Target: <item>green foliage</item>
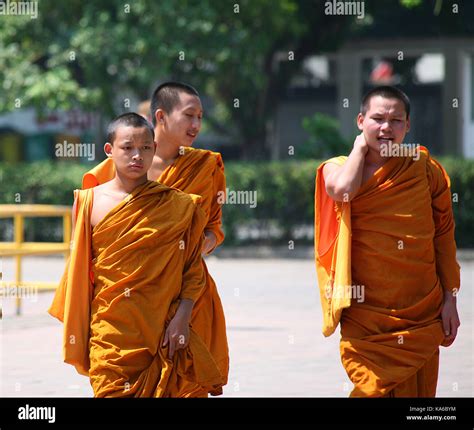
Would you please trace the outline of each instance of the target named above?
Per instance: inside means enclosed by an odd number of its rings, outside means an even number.
[[[42,161],[38,162],[21,164],[0,163],[0,204],[51,204],[72,206],[73,200],[73,190],[81,187],[81,180],[86,166],[73,163],[57,163]],[[44,241],[51,242],[62,241],[61,219],[56,218],[25,218],[25,241]],[[0,240],[13,240],[12,221],[8,219],[0,219]]]
[[[450,158],[437,158],[449,174],[451,181],[451,189],[453,196],[453,201],[452,203],[456,226],[456,240],[458,247],[463,247],[474,248],[474,161],[470,160],[448,157]]]
[[[254,209],[244,204],[226,204],[223,208],[223,220],[226,237],[225,244],[229,246],[233,245],[254,243],[267,244],[287,244],[291,240],[311,245],[313,238],[312,228],[314,220],[314,196],[315,172],[321,161],[314,160],[284,162],[230,162],[226,163],[227,188],[231,191],[257,191],[257,205]],[[80,187],[82,175],[90,166],[71,163],[36,162],[31,164],[15,165],[0,163],[1,188],[0,193],[0,204],[9,203],[24,203],[72,205],[74,189]],[[474,247],[474,161],[450,158],[439,159],[450,175],[456,226],[456,239],[459,247]],[[60,240],[60,229],[54,229],[51,222],[44,220],[33,230],[29,231],[27,226],[27,237],[36,240]],[[0,236],[4,241],[7,234],[5,225],[0,223]],[[247,228],[247,237],[242,236],[242,228]],[[21,201],[15,200],[19,194]]]
[[[13,204],[17,203],[26,204],[43,204],[72,205],[73,201],[73,190],[81,187],[82,173],[91,168],[80,164],[66,162],[62,163],[60,162],[56,163],[48,161],[38,161],[38,162],[18,164],[0,163],[0,179],[1,177],[0,200],[0,204]]]
[[[473,3],[464,1],[462,13],[452,13],[450,3],[437,0],[433,11],[432,2],[417,0],[365,0],[366,19],[360,21],[354,16],[326,16],[323,0],[243,0],[236,2],[209,0],[135,0],[129,3],[118,0],[87,1],[79,0],[42,0],[38,2],[38,15],[36,19],[25,16],[2,16],[0,36],[0,112],[9,112],[15,109],[33,107],[39,110],[78,108],[111,116],[129,109],[128,101],[145,100],[157,81],[172,78],[186,81],[196,86],[204,96],[212,98],[215,107],[206,111],[205,121],[214,129],[242,145],[247,158],[257,155],[264,157],[266,128],[293,77],[301,71],[301,64],[308,56],[336,50],[344,41],[356,36],[391,37],[412,35],[437,37],[446,33],[460,36],[472,34]],[[239,107],[234,107],[235,99],[239,99]],[[405,24],[400,31],[400,21]]]
[[[38,110],[80,107],[112,116],[129,109],[126,102],[146,99],[156,82],[171,78],[187,81],[196,86],[204,96],[211,97],[216,106],[212,111],[205,111],[210,125],[220,132],[226,134],[252,151],[262,152],[265,142],[265,125],[275,108],[278,98],[306,55],[317,49],[320,42],[330,39],[333,44],[343,38],[340,23],[353,18],[339,17],[338,22],[324,24],[324,7],[315,7],[313,0],[244,0],[237,2],[197,0],[136,0],[126,3],[119,0],[105,0],[100,2],[41,0],[38,4],[38,18],[33,20],[28,16],[2,16],[0,39],[0,112],[7,112],[19,107],[34,107]],[[279,52],[295,52],[294,61],[284,61],[284,71],[275,57]],[[239,99],[240,107],[234,108],[234,99]],[[330,31],[337,24],[338,32]]]
[[[409,9],[416,7],[422,4],[422,0],[400,0],[400,3],[405,7]]]
[[[240,227],[246,224],[261,235],[256,241],[263,243],[274,243],[276,238],[279,241],[287,241],[295,238],[293,229],[308,224],[312,224],[314,209],[311,203],[314,192],[314,180],[315,162],[272,162],[268,163],[227,163],[226,168],[227,187],[231,190],[240,191],[256,191],[258,205],[254,208],[244,205],[229,204],[224,206],[223,211],[224,226],[226,234],[226,243],[233,244],[251,241],[251,239],[241,240],[238,233]],[[270,233],[272,228],[276,228],[280,231],[274,234]]]
[[[471,22],[474,11],[474,2],[468,1],[460,2],[441,0],[365,0],[365,20],[360,20],[362,25],[353,25],[351,38],[363,37],[369,37],[373,39],[400,37],[408,38],[413,37],[433,38],[442,37],[461,37],[472,36],[474,32],[474,27]]]
[[[309,133],[310,137],[305,143],[298,147],[295,154],[298,159],[321,158],[323,159],[330,158],[332,154],[345,154],[350,152],[353,140],[346,139],[341,135],[339,122],[335,119],[327,115],[316,112],[313,116],[304,118],[302,122],[303,128]]]

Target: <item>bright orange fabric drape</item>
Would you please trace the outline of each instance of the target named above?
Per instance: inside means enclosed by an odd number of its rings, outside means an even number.
[[[329,162],[339,165],[343,164],[347,157],[335,157],[322,164],[317,171],[315,191],[315,253],[318,282],[323,313],[323,335],[328,336],[334,332],[340,320],[342,310],[350,305],[350,300],[344,292],[347,286],[351,284],[351,252],[350,248],[351,226],[350,218],[351,214],[349,203],[336,204],[326,193],[323,172],[324,165]]]

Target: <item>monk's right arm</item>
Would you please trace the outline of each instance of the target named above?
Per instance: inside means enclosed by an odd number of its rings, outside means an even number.
[[[368,148],[367,144],[362,133],[355,139],[353,148],[346,162],[341,166],[331,163],[326,164],[323,169],[324,180],[327,194],[335,201],[349,201],[354,197],[361,185],[364,163]]]

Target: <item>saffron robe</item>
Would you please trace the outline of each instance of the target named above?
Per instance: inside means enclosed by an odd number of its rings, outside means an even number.
[[[225,200],[225,193],[226,187],[223,162],[220,153],[189,147],[182,147],[182,151],[174,163],[166,168],[157,180],[159,183],[176,188],[184,192],[201,196],[201,205],[206,215],[205,227],[200,231],[210,231],[214,233],[217,239],[216,247],[224,241],[224,234],[222,230],[222,205]],[[206,286],[194,306],[192,316],[192,327],[204,341],[219,367],[224,381],[223,385],[227,384],[229,368],[229,358],[224,311],[215,283],[208,271],[204,261],[204,266],[206,274]],[[83,176],[83,190],[110,181],[115,176],[115,168],[112,160],[106,159]],[[222,388],[216,388],[210,395],[217,395],[222,394]]]
[[[199,197],[186,194],[149,180],[132,192],[130,196],[115,207],[91,230],[90,219],[93,202],[93,190],[75,191],[77,215],[70,260],[48,313],[64,322],[64,361],[74,365],[79,373],[89,376],[96,397],[187,397],[190,393],[189,386],[209,392],[223,383],[218,367],[202,339],[191,327],[189,345],[184,349],[176,351],[172,361],[168,357],[168,346],[162,347],[166,326],[174,315],[181,299],[197,300],[205,286],[205,272],[201,255],[202,239],[201,231],[205,222],[205,215],[198,205]]]
[[[439,346],[444,339],[441,318],[444,291],[459,290],[460,273],[457,261],[449,177],[440,164],[430,156],[427,148],[421,147],[420,159],[416,161],[409,157],[392,157],[364,183],[350,202],[334,202],[326,193],[323,172],[324,165],[329,162],[342,165],[347,157],[337,157],[322,164],[317,170],[315,202],[315,257],[323,314],[323,333],[327,336],[334,332],[339,322],[341,326],[340,352],[343,365],[354,386],[351,396],[376,397],[399,395],[408,396],[435,396],[437,377],[426,381],[426,366],[437,374]],[[363,291],[363,299],[353,296],[356,291]]]

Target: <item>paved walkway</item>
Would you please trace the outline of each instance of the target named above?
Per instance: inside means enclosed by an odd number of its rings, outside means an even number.
[[[219,259],[213,257],[208,260],[209,269],[217,283],[226,313],[231,359],[231,370],[229,383],[225,389],[224,397],[302,396],[347,397],[351,385],[340,363],[337,334],[325,339],[321,333],[321,314],[313,262],[309,260],[271,260]],[[45,312],[52,299],[52,293],[41,293],[36,300],[24,299],[22,317],[15,316],[14,299],[3,300],[3,320],[1,324],[0,361],[0,397],[93,396],[88,379],[77,374],[72,367],[62,362],[62,325]],[[474,273],[474,261],[461,261],[463,288],[458,300],[462,324],[458,338],[451,348],[442,348],[438,396],[474,396],[473,348],[474,330],[473,320],[474,296],[472,292]],[[25,259],[24,280],[57,281],[65,264],[61,258],[41,257]],[[13,279],[13,260],[3,259],[4,280]]]

